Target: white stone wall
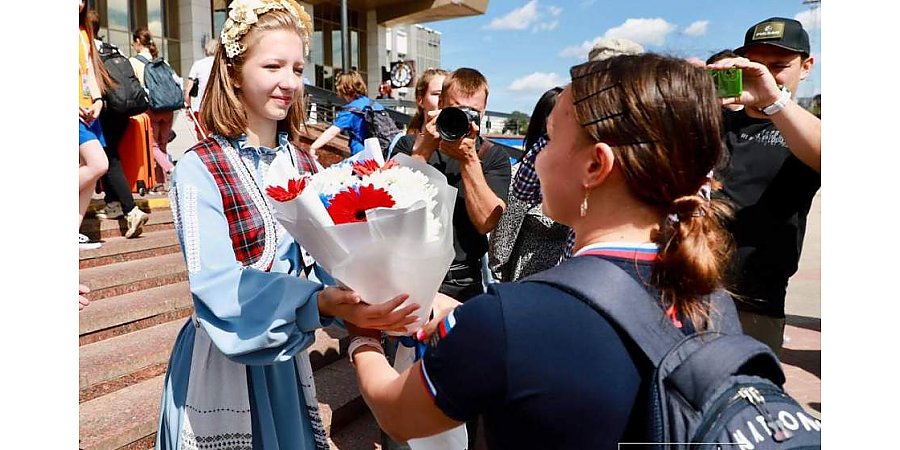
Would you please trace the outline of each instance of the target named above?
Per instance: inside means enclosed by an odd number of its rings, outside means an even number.
[[[212,6],[210,0],[179,0],[179,22],[181,61],[181,71],[180,76],[186,77],[194,61],[203,58],[205,54],[203,49],[204,37],[210,38],[212,33]]]

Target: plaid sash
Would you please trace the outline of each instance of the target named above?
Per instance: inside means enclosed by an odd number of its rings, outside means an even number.
[[[261,265],[263,270],[271,268],[271,260],[262,261],[263,257],[274,257],[274,218],[270,227],[264,214],[268,213],[268,207],[258,209],[253,198],[255,194],[263,195],[257,190],[251,174],[241,165],[237,168],[232,160],[239,157],[233,148],[224,149],[220,142],[232,146],[220,136],[212,136],[194,146],[188,151],[195,151],[212,175],[221,193],[226,218],[229,224],[229,232],[237,259],[245,266]],[[292,145],[296,158],[295,162],[301,173],[307,172],[314,173],[319,172],[312,156]],[[273,240],[270,252],[266,244],[267,237]],[[224,152],[233,150],[234,154],[230,159]]]

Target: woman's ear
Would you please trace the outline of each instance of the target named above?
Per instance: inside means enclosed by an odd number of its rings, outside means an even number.
[[[615,157],[614,153],[609,145],[603,142],[599,142],[594,144],[592,149],[588,166],[588,170],[586,174],[584,183],[586,188],[591,189],[595,188],[604,182],[612,171],[615,161]]]

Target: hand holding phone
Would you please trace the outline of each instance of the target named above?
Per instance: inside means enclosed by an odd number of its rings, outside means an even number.
[[[738,68],[733,67],[728,69],[712,69],[707,71],[713,76],[716,87],[718,98],[727,98],[740,97],[743,90],[742,74],[742,70]]]

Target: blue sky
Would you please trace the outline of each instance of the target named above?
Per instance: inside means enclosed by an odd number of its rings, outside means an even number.
[[[518,110],[530,114],[535,102],[547,88],[568,83],[568,68],[585,60],[592,41],[601,37],[624,37],[639,42],[646,50],[675,56],[705,59],[716,51],[741,46],[745,32],[752,24],[773,16],[795,18],[801,21],[809,33],[816,64],[810,77],[799,85],[798,96],[810,96],[820,92],[820,9],[813,13],[803,0],[756,0],[739,2],[730,0],[491,0],[484,15],[422,24],[442,33],[442,65],[448,69],[466,66],[478,69],[487,77],[491,87],[488,109],[507,112]]]

